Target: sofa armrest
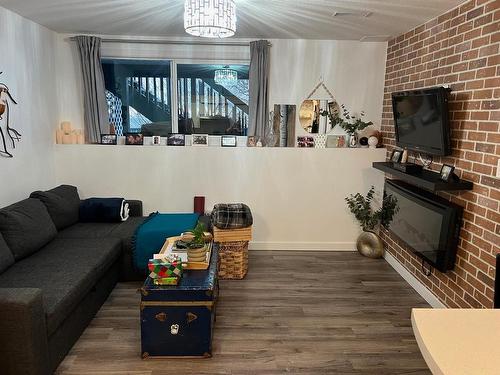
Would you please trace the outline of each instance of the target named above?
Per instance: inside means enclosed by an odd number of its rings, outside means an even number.
[[[50,373],[49,364],[49,356],[46,321],[41,289],[31,288],[0,288],[0,363],[2,374],[29,374],[44,375]]]
[[[143,205],[142,201],[138,200],[127,200],[125,201],[129,204],[130,216],[135,217],[142,217],[143,215]]]

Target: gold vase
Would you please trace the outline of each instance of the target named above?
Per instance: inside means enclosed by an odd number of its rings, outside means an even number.
[[[381,239],[375,232],[371,231],[363,231],[358,238],[356,245],[358,252],[364,256],[375,259],[380,258],[384,255],[384,247],[383,243]]]

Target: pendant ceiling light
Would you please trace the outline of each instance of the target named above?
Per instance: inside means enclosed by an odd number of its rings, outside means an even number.
[[[215,75],[214,79],[216,84],[223,86],[232,86],[237,84],[238,78],[238,73],[236,70],[230,69],[230,66],[226,66],[222,69],[218,69],[215,71]]]
[[[195,36],[211,38],[224,38],[233,36],[236,31],[236,6],[234,0],[185,0],[184,26],[187,33]]]

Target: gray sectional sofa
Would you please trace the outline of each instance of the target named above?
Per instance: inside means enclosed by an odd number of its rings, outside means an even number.
[[[77,220],[80,201],[76,187],[63,185],[45,192],[33,192],[29,198],[0,210],[0,374],[50,374],[55,370],[104,302],[118,281],[142,280],[144,275],[136,272],[132,265],[132,239],[136,229],[144,220],[141,201],[128,201],[131,209],[131,217],[123,223],[82,223]]]

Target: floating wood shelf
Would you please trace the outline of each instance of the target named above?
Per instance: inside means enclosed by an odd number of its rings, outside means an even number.
[[[411,174],[406,173],[393,168],[393,162],[374,162],[373,167],[386,173],[412,184],[433,192],[442,191],[472,190],[473,186],[472,182],[459,179],[455,180],[450,179],[449,183],[440,179],[440,174],[430,170],[422,169],[419,173]]]

